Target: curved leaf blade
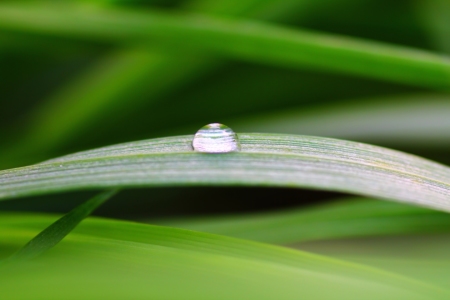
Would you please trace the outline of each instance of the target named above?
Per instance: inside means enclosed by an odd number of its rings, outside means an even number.
[[[155,39],[164,44],[175,45],[187,45],[206,49],[213,52],[246,60],[291,67],[336,71],[393,81],[448,90],[450,86],[450,60],[445,56],[417,49],[330,35],[299,29],[292,29],[258,22],[227,19],[196,15],[167,14],[161,11],[146,11],[105,9],[87,10],[85,6],[65,5],[57,6],[2,3],[0,7],[0,28],[62,36],[69,36],[115,43],[148,43],[148,39]]]
[[[446,291],[428,284],[381,270],[295,250],[193,231],[127,222],[88,218],[48,255],[21,265],[7,265],[1,275],[0,285],[4,293],[16,291],[15,298],[44,298],[68,293],[77,299],[98,297],[98,290],[116,295],[126,294],[147,299],[152,296],[161,299],[212,299],[219,290],[224,299],[274,299],[290,299],[299,294],[305,299],[325,298],[330,299],[343,299],[357,295],[366,299],[380,299],[382,295],[397,299],[438,299],[448,296]],[[5,214],[0,219],[0,234],[2,241],[12,244],[20,243],[54,218],[46,216],[21,216]],[[22,287],[37,285],[40,289],[31,289],[32,294]],[[49,285],[58,285],[58,289],[45,288]],[[120,278],[121,284],[110,285]],[[334,290],[331,295],[328,288]],[[46,267],[43,271],[42,262]],[[328,289],[323,289],[324,283]],[[125,269],[127,276],[123,276]]]
[[[118,190],[109,190],[95,196],[84,203],[78,206],[68,213],[53,223],[41,232],[9,258],[8,262],[34,258],[49,250],[59,243],[65,237],[84,219],[88,216],[98,207],[108,200],[118,192]]]
[[[235,118],[227,122],[240,131],[251,132],[258,130],[268,133],[275,133],[280,132],[292,134],[298,134],[333,137],[334,138],[354,140],[393,146],[394,145],[403,146],[408,145],[421,148],[448,149],[450,145],[450,107],[450,97],[446,94],[419,93],[421,94],[410,94],[387,97],[366,98],[328,103],[323,103],[310,107],[299,106],[280,111],[275,111],[257,115],[246,116],[241,118]]]
[[[156,224],[223,235],[269,243],[284,244],[289,244],[308,241],[361,237],[403,235],[450,232],[450,216],[446,213],[393,202],[382,201],[378,199],[350,198],[332,203],[311,207],[271,212],[223,216],[177,219],[145,220],[146,223]]]
[[[195,153],[191,145],[193,136],[184,136],[155,139],[119,145],[78,153],[27,167],[13,169],[0,172],[0,199],[5,199],[23,196],[74,190],[116,187],[178,186],[201,185],[235,185],[300,187],[353,193],[412,203],[437,209],[450,211],[450,168],[415,156],[392,150],[360,143],[318,137],[268,134],[239,134],[242,147],[242,152],[219,155]]]
[[[102,118],[98,115],[106,109],[112,116],[115,112],[121,115],[125,115],[140,105],[144,100],[156,101],[157,97],[174,87],[182,85],[220,66],[220,62],[213,58],[208,58],[202,53],[167,53],[166,49],[134,48],[128,48],[115,51],[97,63],[85,73],[81,74],[76,80],[64,86],[33,112],[29,121],[28,129],[13,147],[2,150],[2,156],[7,167],[17,166],[14,161],[17,157],[30,157],[29,153],[35,157],[52,149],[58,148],[72,138],[100,123],[104,125],[116,118]],[[262,18],[275,18],[296,7],[304,5],[304,2],[255,0],[237,1],[220,1],[196,0],[183,3],[188,9],[216,14],[244,15],[255,14]],[[258,8],[271,6],[272,10],[257,14]],[[144,92],[147,97],[136,97]],[[104,4],[112,4],[110,0],[106,0]],[[147,85],[151,80],[152,86]]]

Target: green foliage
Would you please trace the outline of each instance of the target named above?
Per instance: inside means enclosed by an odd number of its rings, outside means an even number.
[[[99,206],[114,195],[118,191],[112,190],[100,194],[79,206],[59,219],[41,232],[11,257],[8,261],[19,261],[34,258],[38,256],[52,248],[56,245],[79,224],[82,220],[88,216]]]
[[[324,138],[273,134],[238,134],[242,148],[240,152],[217,155],[194,152],[192,148],[193,135],[168,138],[162,138],[107,147],[70,155],[27,167],[13,169],[0,172],[0,199],[61,191],[114,187],[132,187],[178,185],[232,185],[306,187],[347,192],[409,202],[449,211],[450,205],[447,200],[450,196],[450,168],[427,160],[403,153],[379,147],[364,144]]]
[[[333,203],[309,208],[291,209],[283,211],[226,216],[165,220],[148,220],[148,223],[155,223],[175,227],[236,237],[269,243],[286,244],[318,240],[327,240],[360,237],[399,235],[448,232],[450,228],[450,217],[447,213],[411,206],[402,205],[394,202],[380,201],[378,199],[350,198]]]
[[[0,7],[1,27],[12,30],[40,33],[48,35],[65,36],[112,43],[151,44],[158,42],[169,47],[181,47],[185,41],[188,48],[192,47],[242,59],[290,67],[323,69],[361,75],[449,90],[450,61],[447,57],[415,49],[411,49],[343,37],[337,37],[299,29],[295,30],[256,22],[207,17],[196,14],[173,14],[148,10],[144,12],[137,10],[98,9],[91,12],[80,6],[57,7],[53,8],[46,5],[16,5],[2,4]]]
[[[396,1],[380,0],[178,0],[167,1],[119,0],[14,1],[0,1],[0,89],[2,96],[0,167],[0,217],[1,296],[6,299],[439,299],[449,299],[449,264],[446,253],[450,221],[447,213],[450,209],[449,106],[450,67],[448,38],[450,7],[445,0]],[[242,146],[241,152],[219,155],[194,153],[191,144],[194,131],[210,122],[224,122],[238,133]],[[133,189],[133,193],[126,190],[96,212],[109,218],[86,217],[111,196],[117,188]],[[109,189],[81,205],[77,202],[93,191]],[[300,208],[288,201],[293,189]],[[340,201],[343,193],[355,194],[360,197]],[[46,212],[71,210],[67,215],[53,215]],[[118,219],[142,220],[141,224]]]
[[[391,299],[422,299],[448,297],[440,288],[376,269],[293,250],[225,237],[173,228],[138,224],[127,222],[90,219],[84,222],[61,244],[45,257],[25,265],[9,265],[2,271],[1,282],[2,291],[17,295],[21,298],[61,297],[67,294],[71,297],[121,297],[134,294],[138,299],[155,298],[186,299],[186,295],[202,299],[218,298],[222,299],[251,297],[265,299],[290,299],[300,293],[306,300],[321,297],[336,299],[344,298],[350,294],[369,299],[384,297]],[[56,218],[41,216],[13,216],[2,216],[0,230],[7,233],[3,240],[16,245]],[[45,290],[48,285],[57,285],[58,289]],[[35,284],[39,284],[42,288],[29,290]],[[324,284],[336,293],[323,288]],[[121,282],[112,286],[110,282]],[[42,270],[43,263],[47,267]]]

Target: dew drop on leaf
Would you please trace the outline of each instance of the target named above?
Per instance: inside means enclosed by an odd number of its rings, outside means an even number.
[[[236,133],[232,129],[225,125],[218,123],[212,123],[205,126],[198,130],[194,137],[192,145],[195,151],[199,152],[208,153],[224,153],[240,151],[240,146],[238,138]]]

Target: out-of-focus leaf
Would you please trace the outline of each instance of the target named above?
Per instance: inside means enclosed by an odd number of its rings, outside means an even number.
[[[75,6],[52,7],[41,5],[1,3],[0,8],[0,28],[61,36],[97,40],[114,43],[129,43],[159,41],[175,46],[198,47],[217,53],[246,60],[299,68],[311,68],[353,74],[404,83],[441,89],[449,89],[450,61],[447,57],[422,50],[367,41],[284,27],[252,21],[236,20],[196,15],[174,14],[152,11],[101,9],[91,11]]]
[[[309,208],[302,208],[276,212],[245,214],[230,216],[194,218],[182,220],[177,219],[169,220],[148,220],[148,222],[181,228],[224,235],[270,243],[286,244],[314,240],[323,240],[354,237],[360,236],[365,237],[372,236],[450,232],[450,214],[392,202],[382,201],[377,199],[351,198],[340,202]]]
[[[450,39],[448,38],[450,31],[450,26],[449,22],[450,14],[450,3],[446,0],[422,0],[416,2],[417,10],[418,15],[420,16],[423,22],[433,44],[438,50],[446,53],[450,53]]]
[[[47,255],[24,264],[5,265],[0,276],[0,286],[3,294],[13,296],[17,299],[41,299],[45,298],[86,299],[99,298],[120,299],[132,296],[136,299],[275,299],[296,299],[300,295],[305,299],[347,299],[351,297],[370,299],[436,299],[448,297],[447,292],[426,284],[380,270],[289,249],[220,236],[172,228],[117,221],[87,219]],[[20,244],[56,218],[51,217],[27,215],[23,216],[13,214],[0,216],[0,234],[2,243],[14,246]]]
[[[228,123],[234,124],[239,131],[281,132],[295,134],[304,134],[356,140],[368,142],[380,142],[392,145],[409,145],[426,148],[447,148],[450,144],[450,96],[445,94],[414,94],[407,95],[367,99],[361,99],[342,102],[317,105],[306,109],[302,107],[294,108],[284,111],[274,112],[232,120]]]
[[[49,99],[30,116],[26,132],[13,147],[6,149],[2,154],[4,167],[11,167],[24,162],[31,152],[33,158],[44,156],[80,134],[100,123],[104,126],[115,122],[118,114],[122,116],[137,110],[142,102],[155,101],[159,95],[179,86],[188,81],[192,81],[200,75],[221,65],[220,61],[211,57],[205,57],[205,53],[172,53],[166,49],[155,49],[130,48],[128,46],[108,55],[76,80],[63,87],[54,96]],[[257,17],[266,19],[277,18],[293,8],[297,8],[311,1],[294,1],[290,0],[272,1],[261,0],[217,1],[200,0],[186,2],[185,6],[191,10],[207,12],[211,14],[239,15],[253,15]],[[115,1],[96,1],[94,5],[115,3]],[[109,115],[109,119],[98,117],[102,115]],[[266,9],[271,6],[271,10]]]
[[[450,279],[449,273],[450,263],[446,250],[450,244],[450,237],[447,232],[446,234],[432,234],[409,236],[381,237],[363,237],[348,239],[329,241],[315,241],[296,244],[296,248],[313,252],[337,258],[373,266],[401,274],[406,274],[421,281],[430,282],[436,285],[447,287]]]
[[[24,260],[37,257],[38,256],[52,248],[56,245],[67,235],[84,219],[88,216],[98,207],[117,193],[117,190],[110,190],[112,191],[107,191],[100,194],[80,205],[53,223],[41,232],[23,247],[18,250],[13,256],[9,258],[8,262]]]
[[[123,114],[132,108],[125,108],[129,104],[127,99],[137,97],[144,87],[148,90],[153,89],[153,94],[157,94],[161,86],[173,84],[174,80],[179,82],[183,80],[185,73],[181,71],[177,72],[176,76],[171,72],[166,73],[166,70],[179,65],[194,64],[200,68],[203,66],[200,61],[189,59],[179,58],[175,61],[167,60],[165,54],[159,55],[159,51],[152,51],[135,48],[127,51],[118,51],[108,56],[96,65],[95,69],[91,68],[88,73],[74,81],[33,113],[32,119],[29,123],[29,130],[21,140],[8,149],[4,149],[3,156],[4,164],[14,164],[14,159],[21,160],[31,153],[38,158],[44,151],[49,151],[73,138],[77,134],[90,128],[99,113],[109,115],[121,106]],[[146,75],[155,73],[159,75],[153,79],[150,86]],[[188,75],[193,76],[194,66],[189,69]]]

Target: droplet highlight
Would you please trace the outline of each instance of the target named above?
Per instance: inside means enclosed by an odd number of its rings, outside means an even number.
[[[240,144],[236,133],[232,129],[225,125],[218,123],[213,123],[205,126],[198,130],[194,137],[192,145],[195,151],[199,152],[208,153],[226,153],[240,151]]]

